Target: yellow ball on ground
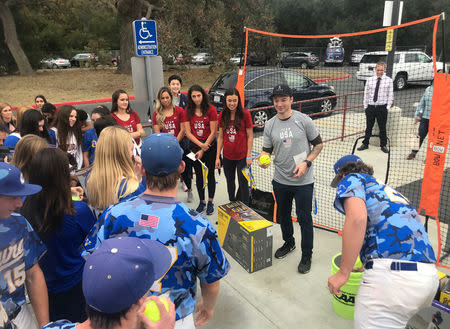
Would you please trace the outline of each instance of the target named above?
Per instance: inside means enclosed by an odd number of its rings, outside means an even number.
[[[157,305],[155,301],[151,300],[146,305],[146,309],[145,307],[144,313],[150,320],[154,322],[158,322],[160,320],[161,316],[160,312]],[[167,311],[168,313],[169,311],[169,307],[168,303],[166,299],[160,298],[160,300],[164,305]]]
[[[263,165],[269,165],[271,161],[271,159],[269,155],[265,154],[259,157],[259,163]]]

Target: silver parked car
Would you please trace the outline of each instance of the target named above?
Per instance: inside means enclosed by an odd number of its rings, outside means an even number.
[[[40,61],[41,67],[44,68],[50,69],[50,68],[54,69],[61,68],[70,68],[71,66],[70,62],[68,59],[60,58],[52,59],[54,58],[50,58],[48,59],[44,59]]]
[[[200,52],[198,53],[192,57],[192,59],[191,63],[197,65],[204,65],[211,64],[212,62],[212,58],[211,54],[204,52]]]

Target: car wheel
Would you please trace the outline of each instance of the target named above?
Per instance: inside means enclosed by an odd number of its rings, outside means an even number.
[[[301,63],[300,67],[303,69],[307,69],[308,67],[307,63],[306,62],[302,62],[304,63]]]
[[[269,115],[267,110],[266,110],[260,109],[262,110],[257,110],[251,111],[252,118],[253,124],[254,126],[259,125],[254,129],[261,132],[264,128],[265,123],[269,120]]]
[[[321,101],[319,111],[321,113],[325,113],[331,111],[333,108],[333,103],[331,99],[325,99]]]
[[[55,64],[53,64],[52,67],[52,69],[56,69],[59,67]]]
[[[396,90],[402,90],[406,88],[407,84],[407,80],[406,75],[402,74],[397,74],[394,81],[394,86]]]

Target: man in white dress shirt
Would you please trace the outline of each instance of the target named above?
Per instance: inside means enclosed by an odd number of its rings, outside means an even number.
[[[364,106],[366,117],[366,124],[365,137],[361,145],[358,149],[358,152],[369,148],[369,141],[372,134],[372,130],[376,118],[380,132],[380,143],[381,149],[384,153],[388,153],[387,144],[386,126],[388,110],[393,104],[393,82],[391,78],[385,75],[386,65],[384,62],[378,62],[375,69],[376,71],[376,76],[370,77],[366,82],[364,94]]]

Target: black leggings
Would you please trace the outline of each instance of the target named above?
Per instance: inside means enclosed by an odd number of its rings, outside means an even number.
[[[184,137],[180,143],[180,145],[184,151],[183,158],[184,163],[185,161],[185,169],[181,175],[183,181],[186,185],[189,191],[190,190],[192,189],[192,175],[193,161],[186,156],[191,152],[190,149],[190,141],[186,138],[188,137]]]
[[[208,195],[210,199],[214,198],[216,186],[215,173],[215,161],[216,157],[217,147],[216,141],[214,141],[210,148],[205,152],[200,160],[207,166],[208,170],[207,185],[208,191]],[[199,196],[200,201],[205,201],[205,190],[203,187],[203,181],[202,166],[199,161],[195,161],[193,165],[195,170],[196,178],[197,191]],[[195,153],[201,149],[196,145],[192,145],[191,149]]]
[[[247,204],[249,203],[249,191],[248,184],[247,180],[242,173],[242,169],[246,167],[246,158],[238,160],[230,160],[224,157],[222,163],[227,183],[227,188],[230,201],[234,201],[239,200]],[[235,180],[236,170],[239,184],[239,192],[236,196],[235,186]]]

